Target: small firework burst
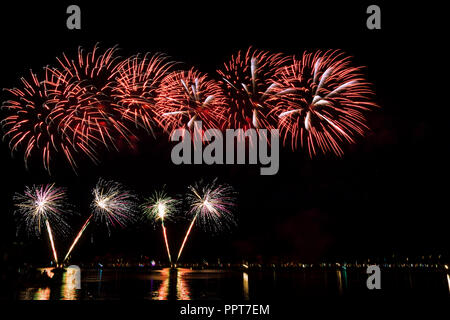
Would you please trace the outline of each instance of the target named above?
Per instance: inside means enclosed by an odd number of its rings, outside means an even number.
[[[169,59],[169,57],[161,53],[151,54],[148,53],[143,56],[136,55],[124,60],[117,69],[116,84],[112,94],[117,103],[117,108],[121,113],[124,119],[131,122],[137,126],[153,132],[155,113],[155,107],[158,89],[162,80],[172,68],[175,63]]]
[[[190,207],[188,215],[192,216],[192,219],[181,246],[178,253],[177,262],[181,255],[187,240],[196,221],[202,228],[213,232],[222,231],[235,225],[236,221],[232,211],[235,205],[235,192],[231,186],[225,184],[219,185],[216,178],[210,184],[201,181],[188,187],[189,191],[186,196],[186,199]]]
[[[147,218],[154,222],[160,221],[163,223],[166,221],[172,220],[180,204],[180,200],[168,196],[164,189],[160,192],[156,192],[143,203],[142,208]]]
[[[297,149],[299,141],[301,147],[306,147],[310,155],[316,155],[319,150],[323,153],[333,152],[338,155],[342,155],[343,151],[341,146],[342,142],[353,143],[355,135],[363,135],[367,128],[364,113],[376,106],[371,100],[373,93],[368,82],[364,78],[360,67],[352,67],[350,57],[339,51],[328,51],[324,53],[319,51],[314,54],[310,53],[304,53],[300,61],[294,58],[291,65],[283,69],[280,73],[274,90],[279,99],[276,107],[271,111],[279,120],[279,125],[285,144],[290,136],[292,149]]]
[[[24,194],[15,193],[14,199],[16,208],[15,214],[19,216],[19,223],[24,224],[27,231],[40,237],[44,227],[47,231],[51,250],[53,254],[54,261],[58,264],[58,256],[55,244],[55,239],[53,234],[53,230],[61,234],[65,234],[70,229],[66,221],[66,215],[72,212],[67,203],[66,193],[64,189],[56,187],[52,184],[27,187],[26,186]]]
[[[136,214],[136,196],[129,191],[126,190],[120,183],[112,181],[107,181],[100,178],[92,192],[94,197],[91,206],[92,212],[87,219],[74,239],[65,256],[63,261],[67,260],[77,244],[86,229],[93,219],[106,225],[108,232],[111,232],[111,228],[116,226],[125,227],[130,223],[135,220]]]
[[[224,184],[218,184],[216,179],[209,183],[205,183],[201,181],[190,186],[186,198],[190,206],[189,216],[197,217],[198,223],[205,229],[213,231],[218,231],[226,229],[236,224],[233,213],[233,209],[235,205],[235,197],[233,188],[231,186]]]
[[[158,97],[157,108],[159,116],[158,118],[159,122],[164,129],[170,133],[177,128],[186,128],[192,133],[194,129],[194,121],[202,121],[202,130],[219,129],[225,119],[224,114],[226,110],[226,103],[225,96],[219,84],[204,74],[193,69],[188,71],[177,71],[170,74],[164,79],[158,91]]]
[[[57,187],[53,184],[42,185],[26,186],[24,194],[16,193],[14,198],[16,209],[15,213],[18,217],[20,223],[24,225],[28,233],[40,236],[43,228],[45,229],[45,223],[48,221],[55,231],[64,234],[70,229],[66,221],[66,216],[72,213],[71,207],[67,205],[67,198],[65,189]]]
[[[236,56],[233,56],[229,62],[224,64],[223,68],[217,71],[222,78],[221,83],[225,90],[229,104],[227,115],[228,125],[232,128],[241,128],[245,130],[249,128],[261,129],[265,128],[270,129],[276,125],[276,121],[272,119],[269,113],[271,106],[270,102],[273,93],[275,77],[288,59],[281,54],[273,54],[266,51],[262,51],[249,48],[246,53],[239,51]]]
[[[93,190],[94,199],[91,205],[93,212],[94,219],[106,225],[109,231],[114,226],[124,227],[134,220],[136,215],[136,196],[124,188],[120,183],[112,181],[107,181],[100,178],[96,186]]]
[[[161,192],[156,192],[149,198],[145,202],[142,207],[148,218],[155,222],[160,221],[162,229],[167,252],[170,264],[172,262],[168,240],[167,235],[167,231],[165,225],[165,221],[171,220],[178,207],[180,201],[169,196],[168,196],[164,190],[160,191]]]

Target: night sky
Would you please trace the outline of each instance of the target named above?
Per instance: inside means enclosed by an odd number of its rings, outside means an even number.
[[[74,56],[79,45],[89,49],[99,42],[101,49],[118,44],[120,56],[160,51],[210,74],[234,53],[249,46],[289,54],[300,54],[305,50],[340,48],[354,57],[354,64],[367,66],[365,72],[376,92],[376,102],[382,107],[368,115],[371,131],[354,145],[346,146],[344,157],[322,156],[312,159],[302,150],[293,153],[288,147],[280,150],[280,171],[274,176],[259,176],[259,166],[239,165],[231,166],[173,165],[170,160],[171,146],[164,135],[155,139],[143,137],[135,151],[103,154],[101,166],[81,161],[77,176],[60,158],[55,160],[51,178],[42,168],[41,158],[31,159],[29,171],[25,170],[20,151],[11,159],[7,143],[0,143],[1,209],[0,237],[3,248],[9,251],[14,241],[23,241],[30,257],[47,255],[46,242],[29,239],[21,232],[17,239],[12,210],[12,194],[23,191],[25,185],[54,182],[69,189],[69,196],[82,216],[71,219],[74,232],[79,229],[88,213],[91,189],[99,177],[120,181],[143,196],[164,185],[171,194],[184,193],[188,184],[200,179],[216,177],[234,186],[239,193],[237,214],[240,224],[231,234],[210,235],[195,230],[185,250],[186,261],[222,257],[232,260],[244,258],[263,261],[273,261],[282,258],[304,261],[317,261],[325,259],[401,255],[448,254],[448,133],[443,133],[447,127],[437,124],[445,117],[444,112],[448,105],[444,83],[439,81],[444,56],[443,45],[435,39],[440,31],[437,25],[439,20],[426,21],[427,9],[404,5],[398,7],[378,2],[382,10],[382,30],[366,29],[366,3],[338,5],[277,1],[271,4],[253,0],[246,5],[232,1],[213,7],[213,2],[178,5],[170,2],[163,4],[146,1],[144,5],[130,0],[119,4],[81,2],[82,31],[69,31],[65,26],[67,2],[55,4],[15,4],[1,9],[2,51],[0,87],[9,88],[20,85],[19,76],[28,76],[30,67],[37,73],[47,64],[56,65],[56,57],[64,53]],[[125,230],[114,230],[109,238],[100,226],[92,227],[72,259],[89,260],[95,255],[124,254],[131,257],[143,255],[165,258],[161,232],[148,224],[140,224]],[[188,225],[187,220],[168,225],[173,251],[177,248]],[[94,244],[88,243],[94,231]]]

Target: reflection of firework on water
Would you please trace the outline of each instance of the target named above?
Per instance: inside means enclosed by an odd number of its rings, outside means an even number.
[[[176,211],[179,204],[178,200],[168,196],[164,190],[160,192],[156,192],[149,198],[145,202],[142,207],[148,218],[150,218],[154,222],[161,221],[161,224],[167,252],[170,263],[172,263],[169,245],[167,237],[167,232],[165,227],[164,222],[170,220],[173,216]]]
[[[177,269],[177,287],[176,285],[177,291],[177,300],[191,300],[191,295],[189,286],[188,281],[186,281],[187,276],[191,271],[192,270],[182,268],[178,268],[180,269]]]
[[[108,181],[100,178],[96,186],[93,190],[94,199],[91,205],[91,209],[93,210],[94,219],[104,224],[108,227],[108,231],[112,227],[118,226],[123,228],[133,221],[136,215],[136,196],[124,188],[120,183],[113,181]]]
[[[111,232],[111,228],[116,226],[125,227],[135,219],[136,215],[136,196],[129,191],[126,190],[120,183],[112,181],[107,181],[100,178],[92,192],[94,197],[91,206],[92,212],[83,225],[81,229],[75,238],[66,255],[64,261],[68,258],[84,232],[90,223],[92,219],[105,224],[109,232]]]
[[[290,142],[293,149],[297,149],[299,141],[301,147],[307,148],[310,155],[315,155],[320,149],[323,153],[332,152],[338,155],[344,154],[341,146],[342,142],[354,143],[355,135],[363,135],[367,128],[364,112],[373,108],[375,104],[369,100],[373,93],[368,82],[364,78],[359,67],[351,67],[350,58],[338,51],[328,51],[324,53],[319,51],[314,54],[308,53],[303,54],[301,60],[294,60],[290,66],[282,69],[274,90],[279,98],[276,108],[271,111],[279,120],[279,127],[284,137],[284,142],[290,138]]]
[[[159,270],[160,274],[163,278],[157,292],[154,293],[152,297],[153,300],[167,300],[171,299],[182,300],[191,300],[191,295],[189,285],[186,279],[191,270],[182,268],[177,268],[175,272],[170,271],[174,269],[165,268],[160,271]],[[170,291],[174,289],[173,283],[175,283],[175,293]]]
[[[275,76],[288,59],[281,54],[273,54],[266,51],[255,50],[250,47],[246,53],[239,51],[236,56],[233,56],[229,62],[224,64],[223,69],[217,71],[222,78],[221,82],[224,88],[230,104],[227,114],[229,125],[233,128],[241,128],[245,130],[249,128],[261,128],[272,129],[276,124],[275,119],[271,119],[268,115],[270,108],[270,101],[273,94]]]
[[[69,228],[65,220],[65,216],[71,212],[67,204],[67,199],[65,190],[54,186],[54,184],[47,185],[42,185],[29,187],[27,186],[23,194],[16,193],[14,198],[16,209],[15,213],[19,216],[19,222],[24,224],[28,233],[34,233],[39,237],[42,232],[42,228],[46,228],[48,234],[51,247],[56,264],[58,261],[52,229],[63,234],[67,232]]]
[[[152,297],[153,300],[168,300],[169,294],[169,279],[171,275],[170,274],[170,270],[171,269],[167,268],[160,271],[159,271],[161,275],[164,279],[161,282],[161,284],[157,292],[157,295]]]
[[[232,187],[225,184],[221,185],[217,183],[217,179],[208,184],[201,181],[190,186],[186,198],[190,206],[189,215],[192,216],[192,220],[179,251],[177,259],[178,260],[182,252],[193,226],[196,221],[204,229],[214,232],[225,230],[236,224],[236,222],[232,210],[235,205],[235,193]]]
[[[224,119],[225,103],[225,97],[221,88],[218,83],[207,76],[191,68],[189,71],[177,71],[170,74],[164,79],[158,90],[158,101],[157,106],[159,117],[159,122],[169,134],[175,129],[184,127],[193,132],[195,120],[202,121],[202,126],[203,130],[220,128]]]
[[[151,55],[147,53],[143,56],[137,55],[129,58],[125,60],[119,65],[116,79],[117,84],[113,91],[113,97],[117,100],[118,108],[124,119],[149,131],[153,132],[155,113],[155,107],[157,94],[157,90],[162,80],[170,70],[174,64],[165,54],[155,54]]]

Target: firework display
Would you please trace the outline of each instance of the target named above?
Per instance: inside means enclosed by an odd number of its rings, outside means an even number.
[[[373,94],[368,83],[361,73],[361,68],[351,66],[350,58],[339,51],[318,52],[313,53],[304,53],[300,60],[293,58],[289,67],[285,67],[279,72],[274,89],[277,105],[270,112],[279,119],[279,128],[284,136],[284,142],[290,139],[290,143],[293,149],[297,149],[299,142],[301,147],[306,147],[310,155],[315,155],[320,149],[323,153],[332,152],[338,155],[342,155],[343,151],[341,147],[342,142],[355,143],[354,135],[363,135],[367,128],[364,113],[376,106],[371,100]]]
[[[188,213],[192,218],[191,222],[185,236],[177,256],[177,261],[179,260],[187,240],[196,221],[204,229],[214,232],[220,231],[228,228],[236,223],[232,210],[235,205],[235,198],[233,188],[225,184],[218,184],[216,179],[209,183],[205,183],[201,181],[190,186],[187,194],[186,199],[189,204],[190,209]]]
[[[47,185],[40,185],[31,187],[27,186],[23,194],[16,193],[14,198],[16,209],[15,213],[19,219],[19,223],[24,225],[28,232],[40,236],[44,227],[47,231],[51,249],[55,262],[58,263],[58,257],[54,240],[53,230],[59,233],[66,233],[69,227],[66,221],[66,215],[72,212],[70,208],[67,204],[67,199],[65,189],[57,187],[52,183]]]
[[[181,71],[173,72],[164,79],[158,90],[158,101],[157,106],[159,117],[159,121],[166,131],[170,133],[175,129],[184,127],[192,133],[194,129],[194,121],[201,120],[204,130],[209,129],[220,128],[225,119],[224,114],[226,110],[226,102],[224,93],[218,83],[207,76],[191,68],[189,71]]]
[[[50,158],[54,151],[62,151],[66,156],[69,162],[73,163],[74,146],[69,138],[64,134],[57,120],[58,116],[50,103],[49,91],[46,81],[39,80],[38,76],[30,70],[31,75],[29,80],[20,78],[24,88],[5,89],[14,97],[4,102],[2,108],[8,110],[8,115],[1,121],[4,132],[4,139],[9,139],[9,145],[12,153],[19,149],[19,147],[23,147],[25,165],[27,168],[29,157],[37,152],[42,159],[45,170],[50,170]]]
[[[24,225],[28,233],[32,233],[40,236],[43,228],[47,230],[50,246],[55,262],[59,263],[53,231],[66,234],[69,228],[65,218],[68,214],[73,212],[67,201],[65,189],[56,187],[52,184],[26,187],[24,194],[15,193],[14,200],[17,208],[15,213],[18,217],[20,225]],[[177,256],[178,261],[193,227],[196,222],[204,231],[215,232],[223,231],[236,224],[233,212],[236,194],[231,186],[217,183],[217,178],[210,183],[198,182],[189,186],[185,198],[187,204],[189,208],[188,215],[191,221]],[[100,178],[92,191],[91,213],[87,218],[71,244],[62,262],[66,262],[90,223],[96,221],[107,226],[108,231],[117,226],[124,228],[137,220],[137,212],[136,208],[137,196],[130,192],[118,182],[105,180]],[[180,211],[183,201],[170,196],[163,189],[155,192],[142,203],[141,208],[146,218],[156,224],[161,224],[164,240],[169,262],[173,262],[170,250],[165,222],[176,220],[176,213]]]
[[[155,223],[159,221],[161,222],[161,226],[163,231],[163,235],[168,256],[170,264],[172,261],[169,245],[167,237],[167,231],[164,222],[172,219],[174,214],[177,210],[180,201],[169,196],[168,196],[164,190],[156,192],[149,198],[145,202],[142,206],[142,208],[147,217]]]
[[[133,148],[142,133],[139,128],[154,135],[155,127],[170,134],[177,128],[192,129],[195,120],[201,120],[205,129],[279,129],[284,137],[284,144],[290,144],[293,150],[303,148],[312,157],[321,152],[342,156],[344,143],[351,144],[368,130],[366,113],[376,107],[371,86],[362,73],[362,68],[352,64],[350,57],[339,51],[304,53],[300,58],[250,48],[246,51],[240,51],[217,71],[218,79],[192,69],[180,70],[175,68],[176,64],[165,55],[158,53],[119,58],[114,47],[101,52],[96,45],[91,52],[79,48],[77,58],[72,59],[65,55],[57,59],[59,67],[46,67],[44,77],[31,72],[30,79],[21,78],[22,88],[4,89],[12,96],[1,106],[5,113],[1,121],[4,133],[3,138],[8,141],[12,153],[22,149],[26,166],[31,156],[37,154],[42,159],[45,169],[50,173],[50,162],[55,153],[63,154],[75,171],[78,154],[86,156],[96,163],[100,163],[99,150],[119,150],[119,144]]]
[[[226,93],[229,105],[228,106],[227,118],[229,127],[246,129],[251,128],[257,129],[262,128],[270,129],[276,126],[274,119],[270,119],[268,113],[273,95],[275,76],[279,73],[286,62],[288,58],[280,54],[273,54],[269,52],[257,50],[249,48],[246,53],[239,51],[236,56],[233,56],[229,62],[224,64],[223,69],[220,69],[216,72],[222,77],[221,81]]]
[[[152,54],[148,53],[143,56],[138,55],[125,59],[119,66],[117,70],[116,84],[112,94],[117,102],[117,109],[121,114],[124,119],[138,127],[141,127],[148,131],[152,132],[155,125],[156,112],[155,107],[158,95],[157,91],[160,87],[160,84],[174,66],[176,64],[163,54]]]
[[[74,240],[67,253],[64,259],[65,261],[67,259],[79,240],[84,231],[93,219],[98,222],[105,224],[110,233],[111,228],[118,226],[124,228],[136,218],[136,196],[124,188],[120,183],[113,181],[108,181],[100,178],[92,192],[93,198],[91,205],[92,212],[89,216]]]

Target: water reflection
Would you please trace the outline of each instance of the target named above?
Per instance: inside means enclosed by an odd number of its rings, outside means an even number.
[[[178,269],[177,276],[177,288],[176,286],[177,292],[177,300],[190,300],[190,289],[187,281],[186,280],[187,277],[191,271],[192,270],[186,269]]]
[[[324,271],[314,270],[287,271],[269,270],[219,270],[207,269],[197,270],[183,268],[147,269],[83,269],[81,278],[79,269],[75,266],[71,266],[64,272],[55,272],[53,268],[47,268],[39,269],[39,274],[45,273],[45,277],[37,277],[34,281],[24,282],[22,289],[17,294],[19,299],[32,300],[120,300],[124,299],[181,300],[230,299],[238,297],[245,300],[254,299],[280,299],[296,297],[300,298],[311,295],[335,295],[360,294],[368,293],[365,284],[367,276],[364,270],[357,270],[342,268]],[[384,274],[385,282],[393,284],[385,289],[394,292],[413,289],[419,292],[431,292],[436,291],[447,294],[450,290],[450,276],[449,272],[423,273],[406,271],[402,274],[398,271]],[[250,291],[249,285],[251,281],[252,287]]]
[[[336,273],[337,271],[337,275],[338,289],[340,295],[344,294],[343,293],[343,289],[342,276],[341,270],[337,270]]]
[[[186,280],[187,276],[193,271],[181,268],[175,269],[166,268],[161,271],[161,274],[164,278],[158,290],[158,294],[152,299],[157,300],[171,300],[175,298],[178,300],[191,300],[189,286]]]
[[[78,290],[81,289],[81,279],[79,266],[71,266],[67,268],[62,274],[60,283],[54,283],[46,281],[46,285],[38,288],[28,288],[22,291],[20,298],[24,300],[74,300],[78,300]],[[52,280],[56,279],[55,270],[54,268],[40,268],[38,270],[39,274],[48,279]]]
[[[50,298],[51,289],[48,287],[44,288],[39,288],[35,293],[33,297],[33,300],[49,300]]]
[[[244,272],[243,273],[243,296],[245,300],[249,300],[249,288],[248,277],[248,273]]]
[[[61,300],[76,300],[78,297],[78,292],[77,290],[81,289],[81,272],[79,266],[69,266],[66,271],[63,275],[61,289]]]
[[[152,299],[156,300],[168,300],[169,290],[169,285],[170,269],[168,268],[161,270],[161,273],[164,278],[164,279],[159,288],[157,296]]]

